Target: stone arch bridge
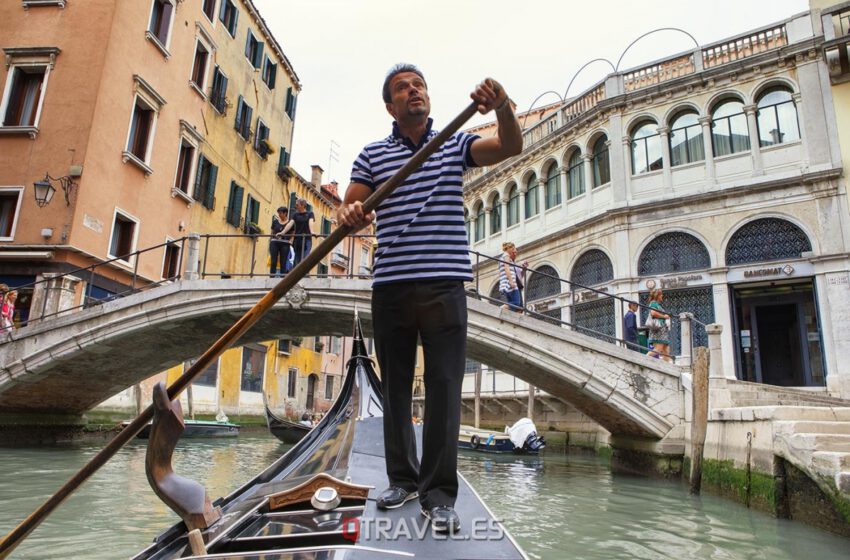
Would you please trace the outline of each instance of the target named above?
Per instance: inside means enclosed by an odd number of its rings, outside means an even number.
[[[0,415],[24,416],[28,414],[79,415],[110,396],[189,357],[199,355],[274,284],[271,278],[238,280],[186,280],[165,285],[78,312],[43,321],[11,333],[0,345]],[[514,375],[571,404],[614,434],[681,443],[685,407],[681,368],[558,326],[517,314],[471,297],[469,302],[468,356]],[[355,306],[359,309],[366,333],[371,333],[370,280],[320,278],[304,280],[273,308],[238,342],[248,343],[284,336],[349,335]]]

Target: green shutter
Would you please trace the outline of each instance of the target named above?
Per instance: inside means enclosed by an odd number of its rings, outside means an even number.
[[[236,114],[235,119],[235,129],[241,133],[242,123],[242,107],[244,104],[243,97],[240,95],[238,99]]]
[[[195,182],[193,194],[193,198],[198,201],[202,200],[203,193],[202,192],[202,185],[201,185],[204,167],[204,163],[206,160],[201,153],[198,158]]]
[[[292,93],[292,87],[288,87],[287,90],[285,108],[285,112],[291,117],[292,102],[293,98]]]
[[[239,12],[235,5],[228,1],[232,6],[233,12],[233,17],[232,24],[229,29],[231,36],[235,37],[236,33]]]
[[[234,180],[231,183],[230,200],[227,215],[227,222],[236,227],[239,227],[239,221],[241,216],[242,204],[242,196],[244,189],[236,184]]]
[[[217,175],[218,170],[217,166],[210,164],[210,169],[203,205],[209,209],[214,209],[215,203],[215,194]]]
[[[255,60],[251,56],[251,47],[254,40],[253,34],[249,28],[246,38],[245,55],[253,64]]]
[[[261,68],[263,59],[264,43],[261,42],[257,42],[257,47],[255,51],[255,55],[254,59],[253,64],[255,68]]]
[[[293,96],[292,110],[290,116],[292,121],[296,120],[295,119],[295,118],[297,107],[298,96]]]
[[[291,193],[290,195],[289,208],[289,217],[291,218],[293,215],[295,211],[295,203],[297,199],[297,195],[295,193]]]
[[[331,221],[326,218],[327,217],[322,217],[322,221],[321,232],[322,234],[328,236],[331,232]]]
[[[271,64],[270,72],[269,77],[269,83],[268,85],[270,89],[275,89],[277,64]]]

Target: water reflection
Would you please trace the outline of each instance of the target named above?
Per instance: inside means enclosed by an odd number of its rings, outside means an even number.
[[[592,458],[563,457],[552,453],[543,458],[461,452],[459,469],[528,553],[534,559],[660,559],[775,560],[809,558],[828,560],[850,558],[850,541],[798,524],[776,519],[709,495],[693,499],[683,484],[611,474],[606,465]],[[146,547],[156,535],[179,519],[151,492],[144,474],[144,444],[135,442],[125,448],[61,507],[19,548],[14,557],[22,560],[72,558],[99,559],[125,558]],[[46,499],[99,449],[97,445],[70,448],[8,449],[0,451],[0,530],[4,533]],[[174,452],[175,471],[204,482],[212,499],[228,494],[273,461],[288,448],[266,434],[244,434],[237,438],[222,440],[195,440],[180,444]]]

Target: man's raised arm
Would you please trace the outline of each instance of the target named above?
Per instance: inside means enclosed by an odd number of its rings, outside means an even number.
[[[344,200],[337,212],[337,223],[349,226],[353,229],[352,233],[358,231],[371,223],[374,219],[374,212],[366,214],[363,209],[362,204],[372,193],[372,189],[364,184],[352,181],[347,188]]]
[[[471,97],[478,105],[479,112],[483,114],[495,109],[497,124],[497,137],[477,139],[470,147],[473,160],[478,166],[493,165],[522,152],[523,145],[522,132],[510,101],[503,87],[494,80],[487,78],[472,92]]]

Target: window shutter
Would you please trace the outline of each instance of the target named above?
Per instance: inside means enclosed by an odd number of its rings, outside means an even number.
[[[292,89],[290,86],[287,90],[285,107],[285,111],[290,117],[291,119],[292,97]]]
[[[210,168],[208,182],[206,186],[205,198],[203,203],[206,208],[214,209],[215,203],[215,193],[218,169],[217,166],[210,164]]]
[[[226,1],[228,0],[222,0],[220,8],[220,12],[219,17],[220,21],[225,22],[226,11],[228,2]]]
[[[241,94],[238,99],[236,114],[235,119],[235,129],[240,132],[242,128],[241,123],[242,125],[242,108],[244,103]]]
[[[292,108],[291,115],[291,120],[294,121],[295,119],[296,112],[297,108],[297,102],[298,98],[297,96],[293,96]]]
[[[255,68],[261,68],[263,59],[264,43],[260,42],[257,42],[257,46],[254,59],[253,64]]]
[[[286,153],[285,148],[281,146],[280,150],[279,159],[278,170],[282,169],[286,164],[285,162],[286,158]]]
[[[243,135],[246,140],[250,137],[250,125],[252,118],[253,109],[246,104],[245,107],[246,108],[245,117],[243,121],[243,127],[244,133]]]
[[[245,56],[249,58],[254,65],[254,61],[251,57],[251,47],[254,40],[253,35],[249,28],[246,39],[245,52]]]
[[[197,168],[194,187],[193,198],[198,201],[202,200],[201,180],[202,180],[205,158],[201,153],[198,158]]]
[[[239,13],[234,4],[233,8],[233,12],[232,29],[230,29],[230,34],[235,37],[236,33],[236,32]]]
[[[269,76],[269,84],[268,84],[270,89],[274,89],[276,80],[276,76],[277,64],[271,64]]]
[[[259,214],[260,204],[258,200],[254,200],[251,211],[251,221],[256,225],[259,221]]]
[[[297,199],[297,195],[295,193],[291,193],[290,195],[289,208],[289,215],[290,217],[294,214],[295,210],[295,203]]]

